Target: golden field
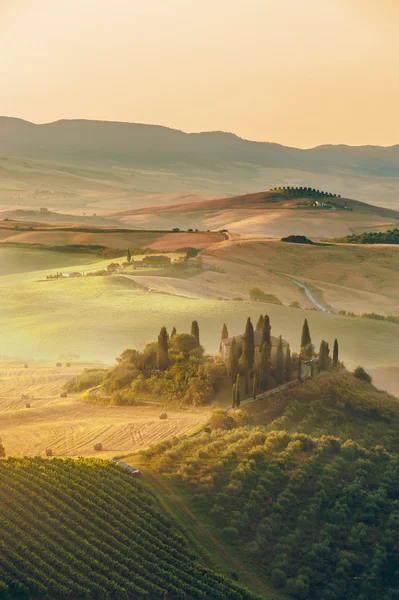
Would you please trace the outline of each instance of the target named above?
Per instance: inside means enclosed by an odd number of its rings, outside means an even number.
[[[45,455],[46,448],[51,448],[54,456],[93,456],[110,457],[130,452],[136,452],[149,446],[174,436],[192,432],[207,420],[209,413],[208,409],[167,410],[168,420],[160,420],[159,416],[163,406],[118,407],[106,407],[79,402],[78,397],[61,398],[60,393],[65,382],[70,378],[83,371],[85,367],[99,367],[98,364],[82,363],[59,367],[54,364],[31,362],[27,370],[20,361],[0,360],[0,432],[7,454],[17,456],[30,456]],[[102,442],[103,452],[94,452],[94,444]],[[31,396],[30,400],[21,399],[22,393]],[[25,402],[30,402],[32,408],[25,408]]]

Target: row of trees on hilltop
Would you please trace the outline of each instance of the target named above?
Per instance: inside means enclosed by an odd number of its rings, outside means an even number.
[[[303,374],[303,361],[307,361],[312,377],[316,365],[319,372],[332,367],[337,368],[339,359],[339,348],[337,339],[335,339],[332,359],[331,360],[329,343],[322,339],[318,355],[315,352],[307,319],[304,322],[301,335],[300,352],[292,354],[289,343],[284,343],[281,334],[277,340],[277,345],[273,348],[270,319],[268,315],[260,315],[255,330],[249,316],[247,320],[244,335],[239,338],[233,337],[230,344],[230,348],[227,358],[227,370],[232,386],[232,408],[239,408],[242,394],[247,398],[251,391],[254,398],[259,392],[263,392],[282,384],[291,382],[295,376],[301,381]],[[221,336],[221,343],[228,338],[228,329],[224,323]],[[261,333],[259,351],[256,351],[255,338],[255,332]],[[245,385],[242,391],[242,381]]]
[[[329,197],[340,198],[340,195],[328,192],[309,187],[295,186],[284,186],[282,187],[276,187],[271,190],[277,192],[293,197]]]

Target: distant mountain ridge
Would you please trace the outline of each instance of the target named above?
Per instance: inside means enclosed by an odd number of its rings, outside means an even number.
[[[162,126],[131,123],[83,120],[61,120],[53,123],[35,124],[16,118],[0,117],[0,155],[71,162],[112,163],[123,166],[167,168],[188,167],[204,168],[217,171],[226,165],[292,169],[297,169],[316,173],[364,175],[383,177],[399,177],[399,144],[389,147],[369,146],[323,145],[310,149],[300,149],[269,142],[259,142],[242,139],[234,134],[216,131],[212,132],[188,133]]]

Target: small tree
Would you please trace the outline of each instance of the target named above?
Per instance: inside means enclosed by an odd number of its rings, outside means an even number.
[[[249,374],[252,372],[254,364],[255,348],[254,331],[252,323],[250,317],[248,317],[245,332],[243,338],[243,355],[242,353],[243,365]]]
[[[234,409],[236,406],[236,384],[234,383],[232,387],[232,408]]]
[[[168,347],[168,336],[167,332],[166,327],[162,327],[160,333],[158,337],[156,360],[157,368],[162,371],[164,371],[168,368],[169,364]]]
[[[260,388],[264,391],[268,390],[270,386],[270,345],[264,342],[262,348],[259,366],[259,384]]]
[[[261,346],[262,348],[265,343],[268,344],[271,348],[271,328],[270,319],[268,315],[265,315],[263,324],[261,340]]]
[[[170,341],[170,352],[175,355],[182,355],[186,357],[190,356],[195,350],[196,354],[202,354],[202,349],[198,347],[197,339],[193,335],[186,333],[176,333]]]
[[[337,339],[334,340],[333,353],[333,367],[336,368],[338,367],[339,355],[339,347]]]
[[[195,319],[192,323],[191,328],[191,335],[192,335],[196,338],[198,347],[200,346],[200,339],[199,326],[197,321]]]
[[[290,347],[288,343],[285,359],[285,381],[290,382],[292,378],[292,361]]]
[[[176,327],[173,327],[172,331],[171,332],[170,339],[171,339],[175,336],[177,332]]]
[[[313,351],[312,342],[310,334],[309,326],[307,320],[308,319],[305,319],[302,330],[301,339],[301,352],[303,356],[311,358]]]
[[[280,335],[279,337],[277,349],[276,362],[276,377],[277,383],[281,385],[283,383],[284,379],[284,358],[283,347],[282,336]]]
[[[322,340],[320,347],[319,354],[319,364],[318,362],[319,371],[325,370],[329,367],[330,361],[329,355],[330,351],[328,342]]]
[[[256,331],[258,331],[262,332],[263,328],[264,320],[264,316],[261,314],[258,320],[256,327]]]
[[[2,443],[2,441],[0,438],[0,458],[5,457],[5,451],[4,447]]]
[[[357,366],[353,373],[356,378],[365,382],[370,383],[372,382],[372,377],[367,373],[363,367],[359,366]]]
[[[132,257],[130,248],[127,249],[127,254],[126,259],[127,257],[127,262],[131,262],[131,259]]]
[[[219,348],[219,352],[222,353],[222,341],[228,338],[228,330],[226,325],[224,322],[221,334],[221,340]]]

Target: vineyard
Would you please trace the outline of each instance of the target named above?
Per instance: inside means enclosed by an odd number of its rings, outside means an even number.
[[[254,596],[226,578],[202,567],[187,546],[186,540],[173,527],[173,523],[159,511],[154,500],[132,476],[110,461],[91,459],[66,460],[24,459],[12,458],[0,461],[1,482],[0,503],[2,518],[2,534],[0,544],[0,598],[127,598],[132,599],[195,598],[251,600]]]

